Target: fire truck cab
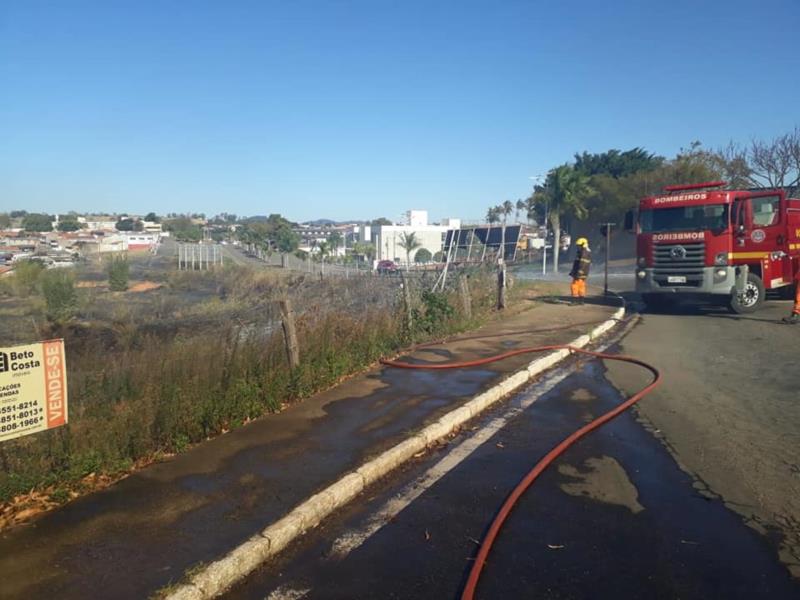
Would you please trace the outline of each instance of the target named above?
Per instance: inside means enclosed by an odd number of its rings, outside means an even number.
[[[666,186],[662,195],[646,197],[640,201],[637,221],[632,212],[626,215],[626,228],[637,233],[636,291],[641,293],[645,303],[654,308],[662,308],[679,298],[690,301],[726,303],[733,312],[742,313],[756,311],[764,301],[767,290],[778,290],[788,298],[793,293],[800,270],[800,199],[789,198],[782,189],[724,190],[726,183],[722,181],[680,186]]]

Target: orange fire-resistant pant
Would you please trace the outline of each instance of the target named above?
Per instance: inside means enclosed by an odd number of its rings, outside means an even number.
[[[586,279],[574,278],[571,284],[571,293],[572,297],[577,298],[584,298],[586,295]]]
[[[800,315],[800,281],[798,281],[796,285],[795,302],[794,300],[793,314]]]

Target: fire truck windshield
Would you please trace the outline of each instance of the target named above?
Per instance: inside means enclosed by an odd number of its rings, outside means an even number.
[[[640,220],[641,232],[646,233],[695,230],[723,230],[728,227],[728,220],[729,206],[725,204],[708,204],[706,205],[698,205],[666,208],[651,210],[644,210],[640,212]]]

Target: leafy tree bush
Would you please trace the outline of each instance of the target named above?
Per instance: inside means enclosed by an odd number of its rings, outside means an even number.
[[[165,231],[171,232],[176,239],[180,241],[198,241],[203,238],[201,228],[192,222],[189,217],[179,216],[162,222],[162,226]]]
[[[119,231],[143,231],[143,225],[141,221],[130,218],[122,218],[116,223],[115,228]]]
[[[63,269],[52,269],[42,272],[39,277],[40,284],[46,303],[47,317],[51,322],[62,323],[72,318],[77,311],[78,303],[73,274]]]
[[[4,229],[9,228],[11,224],[11,220],[10,216],[6,213],[0,213],[0,229]]]
[[[300,240],[300,236],[294,232],[287,226],[282,226],[274,233],[275,242],[279,250],[280,251],[286,253],[293,252],[298,248]]]
[[[76,215],[59,215],[59,221],[57,225],[57,230],[64,232],[76,231],[82,228],[84,226],[78,222]]]
[[[53,217],[46,214],[32,213],[24,215],[22,222],[22,226],[25,231],[32,232],[47,232],[52,231],[53,227],[52,226]]]
[[[415,327],[427,334],[434,334],[443,330],[455,314],[455,310],[450,304],[446,294],[433,292],[427,290],[422,292],[421,300],[422,302],[422,307],[412,309],[413,322]]]
[[[416,253],[414,257],[414,262],[419,263],[429,263],[432,259],[432,254],[428,249],[424,248],[420,248]]]
[[[112,291],[124,291],[128,289],[129,273],[129,263],[126,256],[116,255],[111,257],[108,263],[108,268],[109,286]]]
[[[36,290],[36,286],[39,276],[44,269],[43,264],[36,260],[26,259],[16,263],[14,269],[13,287],[15,294],[21,297],[26,297],[30,295]]]

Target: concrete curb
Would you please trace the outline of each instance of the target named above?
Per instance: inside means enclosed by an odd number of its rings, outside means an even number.
[[[446,414],[411,437],[377,456],[294,508],[290,513],[241,544],[222,558],[210,563],[190,577],[190,581],[168,592],[164,597],[168,600],[207,600],[221,594],[239,580],[245,577],[265,561],[277,555],[291,542],[319,524],[322,520],[360,494],[365,488],[431,445],[437,442],[536,376],[551,368],[569,356],[569,349],[554,351],[533,361],[525,368],[509,376],[462,406]],[[611,329],[626,314],[623,306],[612,317],[593,329],[590,333],[579,337],[567,345],[582,348]]]

